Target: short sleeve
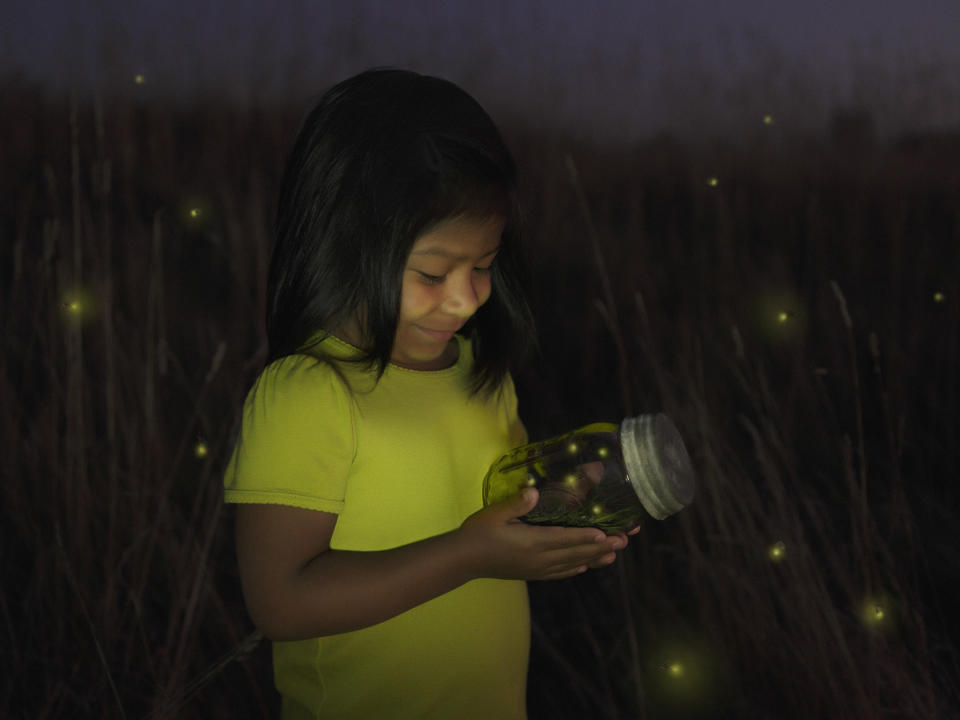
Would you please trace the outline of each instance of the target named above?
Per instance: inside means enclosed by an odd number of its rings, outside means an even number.
[[[504,394],[504,400],[506,404],[506,409],[509,431],[509,437],[512,449],[528,443],[528,436],[527,431],[518,414],[518,402],[513,381],[509,371],[503,380]]]
[[[342,513],[348,475],[355,455],[355,432],[352,402],[347,388],[329,365],[303,355],[293,355],[278,359],[264,369],[245,398],[240,433],[224,474],[224,501],[236,503],[271,503],[336,513]]]

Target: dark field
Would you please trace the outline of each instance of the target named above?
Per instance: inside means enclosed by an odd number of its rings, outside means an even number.
[[[956,553],[960,420],[960,143],[941,137],[882,142],[841,123],[821,138],[801,138],[759,120],[742,138],[696,143],[663,136],[629,149],[592,146],[501,122],[522,174],[542,357],[516,374],[521,414],[533,439],[642,412],[667,412],[683,434],[699,477],[695,505],[662,523],[650,522],[613,566],[565,581],[530,584],[534,628],[529,687],[530,718],[960,718],[960,656],[957,645],[960,563]],[[0,539],[0,715],[12,718],[264,718],[276,715],[268,643],[257,638],[242,605],[232,549],[232,512],[222,504],[222,479],[245,395],[264,359],[263,308],[272,216],[282,165],[307,106],[235,111],[210,106],[183,113],[122,98],[47,105],[30,88],[0,87],[0,258],[3,521]]]

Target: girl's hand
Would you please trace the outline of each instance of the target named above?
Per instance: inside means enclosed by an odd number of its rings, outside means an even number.
[[[556,526],[536,526],[525,524],[519,518],[536,506],[539,496],[537,489],[527,488],[528,496],[520,495],[479,510],[464,521],[456,534],[462,553],[462,561],[470,578],[482,578],[533,580],[552,580],[569,578],[588,568],[604,567],[615,558],[615,550],[625,547],[626,537],[607,536],[597,528],[572,528]]]
[[[641,527],[638,525],[626,534],[619,532],[608,536],[608,540],[615,543],[614,548],[615,552],[611,552],[589,565],[590,569],[599,569],[610,565],[616,560],[616,553],[626,548],[628,541],[627,535],[634,535],[640,531]]]

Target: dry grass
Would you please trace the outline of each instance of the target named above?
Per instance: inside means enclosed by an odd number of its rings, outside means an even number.
[[[958,388],[960,187],[949,161],[873,147],[849,155],[816,140],[697,146],[662,138],[625,151],[578,147],[511,128],[508,134],[522,168],[538,282],[534,292],[548,363],[518,374],[521,409],[533,438],[592,421],[663,409],[679,424],[700,474],[696,504],[672,520],[648,525],[614,567],[562,583],[532,584],[535,631],[530,686],[531,717],[938,718],[960,713],[958,666],[945,583],[959,574],[947,540],[956,517]],[[3,364],[0,382],[4,476],[1,706],[8,717],[270,717],[275,708],[268,654],[242,610],[220,482],[244,396],[265,352],[261,324],[270,221],[281,165],[303,108],[235,115],[207,107],[185,117],[119,100],[93,104],[43,105],[29,89],[8,87],[2,95],[2,238]],[[866,622],[860,610],[870,597],[877,621]],[[786,550],[778,563],[767,552],[776,541]]]

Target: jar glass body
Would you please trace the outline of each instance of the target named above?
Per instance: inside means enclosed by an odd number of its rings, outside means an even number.
[[[539,500],[536,506],[520,519],[533,525],[556,525],[572,527],[598,527],[608,533],[623,532],[635,527],[650,517],[642,505],[627,476],[620,441],[618,425],[611,423],[594,423],[554,438],[518,447],[505,454],[492,465],[483,482],[483,500],[485,506],[508,499],[520,493],[528,486],[539,490]]]

